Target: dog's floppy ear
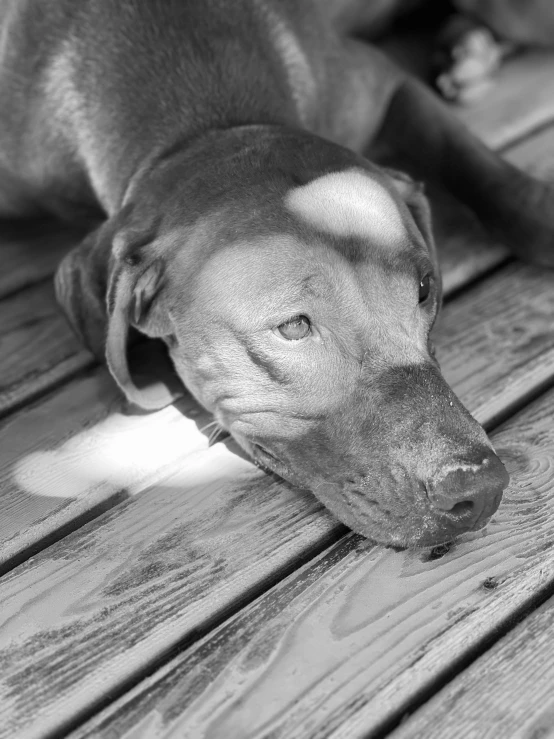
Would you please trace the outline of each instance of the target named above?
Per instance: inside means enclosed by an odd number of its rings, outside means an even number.
[[[429,254],[435,268],[435,274],[439,292],[439,305],[442,298],[442,284],[440,266],[432,226],[431,210],[428,198],[426,197],[423,183],[414,180],[407,174],[394,169],[384,168],[385,172],[392,178],[394,185],[406,204],[419,230],[427,245]]]
[[[85,345],[102,361],[106,360],[111,373],[130,401],[145,409],[154,410],[170,404],[183,393],[183,388],[175,374],[165,346],[161,341],[144,341],[145,337],[162,338],[170,333],[162,306],[155,303],[163,279],[163,265],[161,260],[135,264],[123,255],[122,242],[128,243],[127,230],[128,213],[122,211],[90,234],[64,258],[57,271],[55,279],[56,295],[72,326]]]
[[[165,266],[163,259],[159,257],[144,264],[132,265],[114,255],[114,265],[107,294],[108,325],[106,343],[106,359],[112,375],[130,401],[145,409],[156,410],[167,406],[183,394],[183,387],[176,375],[167,354],[167,346],[159,340],[171,337],[171,326],[168,314],[164,309],[160,295],[163,290]],[[145,342],[135,335],[137,331],[144,337],[158,340]],[[129,340],[134,332],[136,341]]]

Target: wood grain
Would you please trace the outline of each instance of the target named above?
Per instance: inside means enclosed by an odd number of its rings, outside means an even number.
[[[341,532],[336,523],[313,499],[267,477],[235,453],[232,445],[217,444],[208,450],[193,421],[167,408],[165,419],[156,421],[158,414],[136,418],[109,414],[93,374],[82,406],[77,406],[80,393],[70,386],[62,403],[60,393],[52,398],[60,411],[70,401],[74,404],[73,419],[67,428],[63,419],[51,435],[45,419],[57,419],[62,413],[43,410],[44,428],[42,439],[34,432],[34,454],[21,453],[19,439],[29,439],[29,429],[6,430],[14,449],[1,468],[10,471],[3,486],[16,509],[26,511],[25,496],[67,496],[65,512],[70,515],[77,488],[81,491],[78,499],[111,494],[125,486],[129,499],[35,557],[0,580],[3,625],[0,629],[0,661],[5,690],[0,701],[0,725],[22,737],[40,736],[47,729],[60,729],[61,717],[74,717],[131,679],[183,639],[189,639],[247,599]],[[502,316],[511,321],[510,300],[524,316],[531,294],[551,295],[554,276],[520,266],[506,271],[506,285],[517,283],[520,289],[504,291],[500,306],[496,294],[485,310],[489,284],[482,283],[466,296],[468,307],[480,306],[480,321],[476,327],[464,313],[446,311],[442,331],[454,340],[442,355],[447,363],[450,350],[459,358],[459,344],[482,346],[492,330],[510,332]],[[489,570],[496,562],[512,562],[503,549],[512,535],[512,523],[500,526],[498,541],[493,534],[473,544]],[[541,321],[522,321],[526,331],[514,332],[513,341],[527,347],[537,326],[536,357],[542,353],[547,371],[554,371],[552,336],[544,333]],[[404,572],[395,568],[402,559],[395,559],[375,576],[366,574],[374,590],[389,582],[394,593],[386,595],[386,602],[392,605],[404,590]],[[525,361],[527,351],[511,346],[509,353],[497,351],[491,359],[497,367],[497,389],[507,385],[514,367]],[[76,439],[68,438],[86,418],[83,414],[94,397],[101,422],[91,421]],[[424,586],[409,608],[416,611],[435,596],[422,575]],[[470,553],[461,573],[455,569],[452,586],[471,572],[483,574]],[[356,601],[347,607],[352,629],[370,605]],[[534,363],[527,379],[530,386],[545,374]],[[462,377],[469,388],[481,378],[464,369]],[[345,581],[345,595],[355,588],[356,578]],[[391,555],[376,549],[377,563]],[[28,412],[28,422],[36,426],[35,410]],[[318,643],[314,636],[313,648],[320,651],[327,637]],[[31,669],[36,678],[27,685],[25,675]],[[529,534],[537,524],[535,516],[525,531]],[[421,562],[422,573],[434,568]],[[128,436],[135,431],[136,449]],[[199,441],[196,453],[190,452],[195,440]],[[133,472],[139,461],[146,469]],[[460,363],[451,358],[453,372]],[[491,546],[492,560],[484,558]],[[489,394],[495,386],[490,375]],[[50,668],[55,655],[57,670]],[[149,454],[155,443],[160,449]]]
[[[66,320],[56,302],[52,283],[47,281],[20,291],[0,302],[0,416],[75,374],[93,363],[93,357],[81,347],[79,342],[70,330]]]
[[[506,499],[485,532],[465,536],[440,559],[430,558],[428,551],[398,552],[375,547],[351,534],[292,575],[170,663],[70,737],[156,738],[173,736],[216,739],[358,737],[372,737],[393,718],[399,719],[411,704],[514,617],[554,580],[554,439],[554,392],[549,392],[491,437],[513,476]],[[425,731],[408,736],[429,737]]]
[[[153,416],[127,415],[105,371],[97,370],[0,424],[1,561],[10,562],[100,506],[117,505],[99,518],[45,550],[0,580],[0,736],[39,737],[60,729],[147,669],[183,639],[191,639],[264,589],[343,531],[315,501],[258,472],[229,444],[210,447],[198,427],[209,421],[190,400]],[[349,536],[313,565],[322,590],[312,590],[301,579],[293,615],[317,614],[295,629],[289,611],[260,637],[245,624],[247,667],[226,664],[239,687],[207,659],[208,675],[199,661],[176,690],[193,692],[196,725],[229,728],[225,711],[237,699],[250,731],[274,709],[278,736],[293,736],[283,724],[282,705],[293,692],[300,698],[291,715],[313,735],[358,730],[399,710],[444,669],[451,635],[471,621],[472,607],[487,609],[477,578],[488,568],[529,565],[529,593],[517,580],[512,599],[499,604],[497,623],[506,618],[543,582],[532,554],[521,554],[538,531],[539,544],[546,546],[551,511],[543,489],[529,493],[544,459],[523,456],[522,447],[533,444],[548,462],[551,442],[541,410],[525,430],[517,429],[516,468],[523,472],[529,503],[521,528],[514,527],[520,489],[485,539],[466,540],[444,561],[446,572],[435,563],[374,549],[355,537]],[[539,299],[530,303],[536,323],[523,321],[514,336],[484,297],[480,323],[466,327],[470,305],[449,324],[445,315],[442,361],[454,382],[460,369],[461,396],[484,421],[496,419],[506,403],[513,406],[552,378],[552,348]],[[40,238],[25,255],[10,246],[0,248],[14,276],[0,279],[0,295],[41,280],[58,260]],[[517,308],[500,303],[511,317],[524,315],[530,299],[553,292],[547,275],[529,275],[533,289],[519,273],[514,276],[523,296]],[[475,252],[464,251],[465,266],[448,288],[457,287],[505,257],[500,246],[494,259],[473,260],[489,247],[480,244]],[[274,654],[284,653],[282,692],[264,682],[265,670],[273,670]],[[473,344],[486,351],[491,330],[502,337],[502,352],[490,352],[487,366]],[[453,644],[460,654],[486,632],[476,626]],[[155,737],[157,716],[142,712],[138,730]],[[553,144],[545,150],[526,149],[542,173]],[[230,691],[215,708],[209,694],[224,680]],[[423,672],[416,672],[443,637],[446,645]],[[379,678],[365,693],[366,657]],[[417,668],[406,683],[395,658]],[[476,389],[481,369],[488,379],[487,399]],[[460,367],[457,338],[471,357],[467,367]],[[396,640],[389,640],[388,627],[397,618],[401,625]],[[432,600],[447,588],[444,608]],[[263,714],[255,700],[262,693],[267,699]],[[379,680],[390,673],[392,679],[382,688]],[[479,303],[482,285],[471,295]],[[341,695],[355,696],[344,707]],[[390,649],[380,652],[383,637]],[[180,706],[168,699],[174,714]]]
[[[442,739],[446,736],[452,739],[465,739],[473,736],[485,739],[503,739],[510,737],[521,739],[545,739],[554,736],[554,661],[553,656],[554,630],[554,598],[532,614],[434,697],[425,707],[403,722],[401,728],[391,734],[391,739],[415,739],[422,736],[428,739]]]
[[[467,291],[445,307],[434,333],[438,358],[445,378],[480,422],[490,427],[552,380],[554,373],[554,333],[552,329],[554,312],[554,273],[514,263],[507,266],[480,286]]]
[[[208,445],[208,436],[197,430],[210,420],[206,412],[189,398],[156,414],[128,413],[117,389],[105,369],[98,369],[66,386],[48,398],[9,417],[0,426],[0,486],[2,505],[0,521],[0,564],[8,562],[76,519],[98,506],[145,489],[151,478],[161,480],[172,463],[183,460]]]

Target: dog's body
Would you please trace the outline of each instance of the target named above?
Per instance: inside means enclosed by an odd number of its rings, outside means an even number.
[[[425,198],[410,177],[374,166],[361,155],[374,143],[410,157],[423,176],[436,176],[518,251],[545,264],[554,264],[554,219],[547,206],[551,190],[514,169],[471,137],[432,95],[355,34],[381,27],[400,8],[400,2],[360,0],[151,0],[1,0],[0,5],[0,216],[21,217],[49,211],[66,218],[77,213],[100,223],[62,265],[57,276],[58,295],[76,329],[99,357],[106,353],[111,372],[130,399],[152,409],[171,401],[173,395],[159,386],[148,393],[137,388],[125,353],[130,330],[164,341],[181,381],[256,460],[293,482],[312,489],[332,511],[353,528],[387,544],[434,543],[485,523],[497,506],[508,477],[482,431],[445,384],[429,351],[428,337],[440,300],[440,283]]]

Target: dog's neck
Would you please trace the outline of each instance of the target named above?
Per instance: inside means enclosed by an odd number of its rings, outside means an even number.
[[[317,110],[314,91],[308,112],[306,101],[295,93],[294,85],[284,72],[283,62],[268,38],[268,52],[258,57],[246,40],[241,44],[226,37],[223,56],[232,59],[226,67],[220,60],[211,67],[201,64],[202,74],[197,81],[192,72],[198,65],[195,56],[195,45],[187,42],[187,32],[181,40],[177,34],[167,43],[180,43],[172,58],[181,58],[181,68],[168,73],[167,68],[158,62],[159,54],[153,54],[149,69],[141,62],[138,69],[112,70],[108,61],[105,75],[112,81],[108,87],[101,80],[88,78],[88,68],[82,68],[82,59],[75,60],[77,85],[87,82],[76,91],[76,99],[86,101],[88,88],[99,91],[95,103],[101,112],[92,118],[84,116],[79,123],[85,128],[89,157],[85,156],[89,179],[101,204],[111,217],[119,209],[130,182],[162,155],[187,147],[197,141],[212,137],[209,132],[253,126],[284,126],[296,128],[311,128],[310,111]]]

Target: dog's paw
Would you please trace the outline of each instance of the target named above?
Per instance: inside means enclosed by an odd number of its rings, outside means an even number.
[[[498,42],[489,29],[462,15],[454,15],[447,22],[437,39],[433,60],[434,76],[435,85],[443,97],[453,102],[468,103],[483,96],[493,83],[493,77],[506,53],[506,45]]]

